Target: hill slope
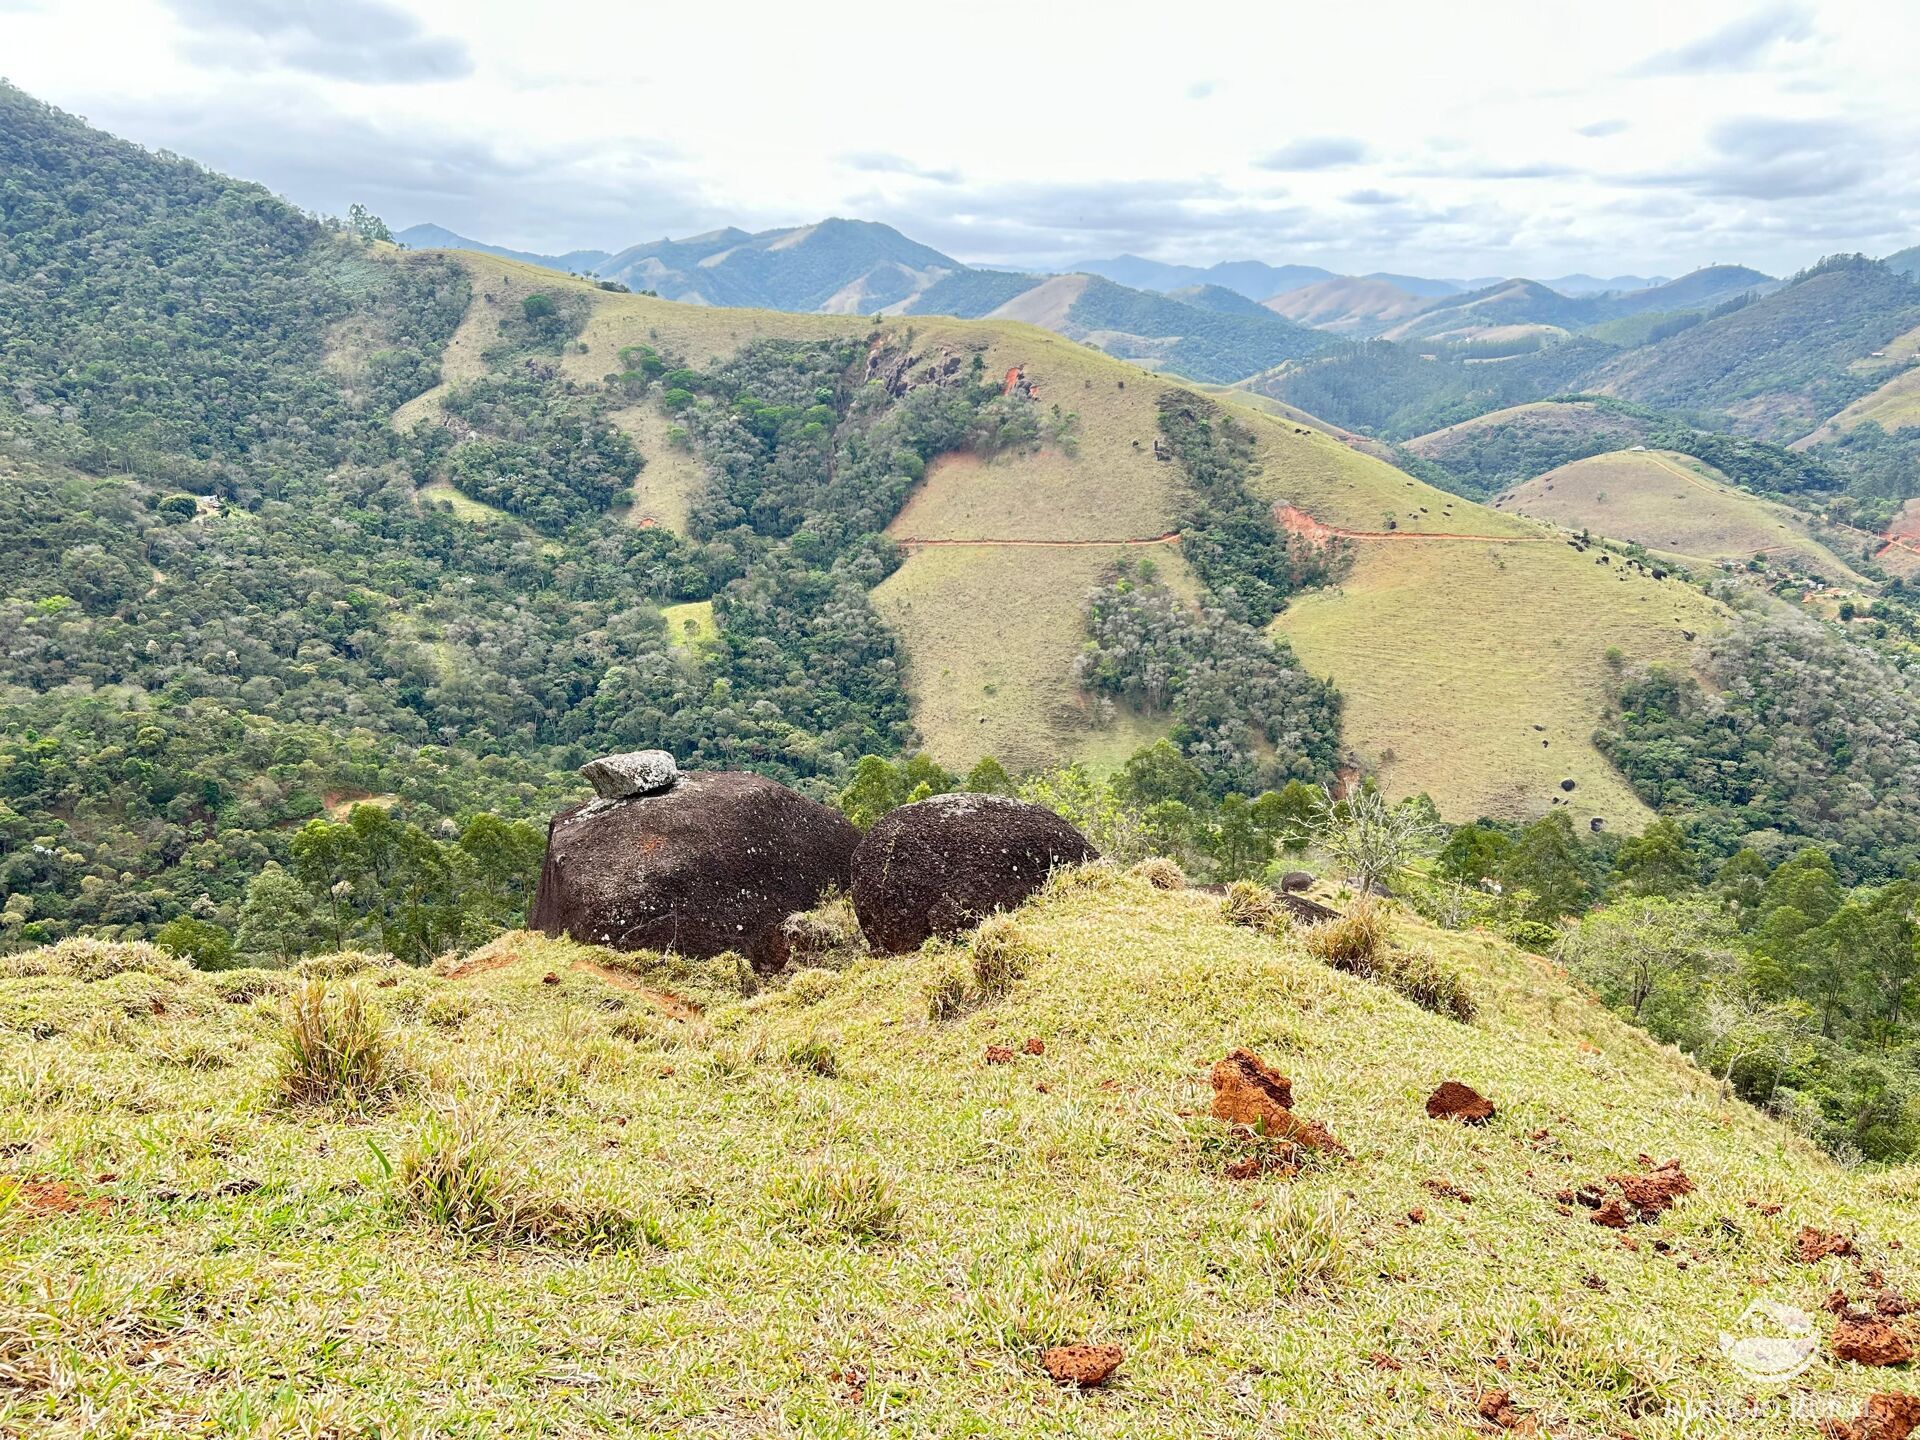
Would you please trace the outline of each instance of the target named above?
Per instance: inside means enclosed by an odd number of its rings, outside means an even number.
[[[1715,1342],[1761,1296],[1815,1316],[1823,1344],[1787,1406],[1740,1413],[1740,1434],[1802,1437],[1805,1405],[1850,1417],[1886,1376],[1826,1356],[1824,1296],[1875,1269],[1893,1290],[1920,1289],[1908,1232],[1914,1171],[1844,1171],[1573,988],[1557,968],[1492,940],[1396,922],[1397,935],[1459,968],[1480,1005],[1473,1024],[1443,1018],[1219,916],[1217,898],[1097,875],[1018,912],[1024,972],[1004,997],[934,1023],[922,987],[967,952],[856,960],[744,1001],[727,999],[717,972],[510,934],[447,975],[363,970],[356,978],[419,1078],[365,1117],[273,1102],[286,973],[184,974],[163,962],[83,980],[57,955],[13,959],[0,987],[9,1162],[0,1221],[16,1283],[0,1303],[9,1367],[0,1423],[130,1434],[182,1433],[221,1413],[272,1416],[283,1429],[535,1437],[581,1427],[714,1436],[767,1427],[836,1435],[883,1423],[918,1435],[1158,1434],[1477,1435],[1492,1391],[1548,1434],[1681,1434],[1662,1419],[1779,1393],[1732,1368]],[[1325,1124],[1353,1154],[1311,1159],[1296,1178],[1228,1179],[1226,1167],[1264,1144],[1209,1117],[1208,1065],[1245,1044],[1291,1077],[1297,1110]],[[1676,1158],[1694,1188],[1652,1223],[1610,1230],[1555,1195],[1640,1168]],[[1040,1370],[1043,1347],[1081,1341],[1123,1346],[1119,1374],[1102,1390],[1060,1389]],[[1476,1086],[1498,1109],[1484,1127],[1428,1119],[1422,1103],[1445,1078]],[[1854,1236],[1859,1258],[1799,1263],[1800,1227]],[[987,1045],[1044,1049],[983,1065]]]
[[[1367,335],[1379,332],[1435,303],[1431,297],[1419,296],[1385,280],[1338,277],[1274,296],[1265,302],[1272,311],[1296,322],[1343,334]]]
[[[1793,511],[1739,489],[1698,459],[1678,453],[1643,449],[1601,454],[1555,468],[1496,497],[1494,506],[1575,530],[1587,530],[1696,563],[1745,562],[1757,554],[1837,583],[1864,587],[1865,581],[1809,531],[1804,520]]]

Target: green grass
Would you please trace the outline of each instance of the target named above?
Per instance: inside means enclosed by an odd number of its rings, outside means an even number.
[[[676,1023],[572,962],[593,952],[529,936],[508,937],[511,963],[455,980],[409,971],[372,993],[423,1085],[370,1118],[270,1105],[278,997],[229,1002],[214,978],[134,971],[88,981],[66,973],[0,979],[0,1138],[17,1181],[68,1186],[80,1208],[48,1209],[0,1181],[0,1430],[46,1435],[299,1434],[484,1437],[590,1434],[1477,1435],[1477,1398],[1501,1387],[1554,1434],[1804,1436],[1808,1422],[1766,1415],[1706,1428],[1683,1413],[1757,1392],[1719,1358],[1715,1337],[1760,1295],[1809,1310],[1860,1269],[1790,1258],[1799,1225],[1851,1231],[1893,1287],[1920,1291],[1914,1252],[1890,1250],[1920,1196],[1913,1169],[1849,1174],[1596,1005],[1547,963],[1490,940],[1392,919],[1394,944],[1431,947],[1472,984],[1480,1014],[1463,1025],[1220,916],[1217,898],[1112,875],[1059,890],[1016,916],[1032,954],[1000,999],[930,1022],[921,987],[966,948],[855,962],[830,988],[775,989]],[[1353,1157],[1317,1158],[1294,1180],[1225,1178],[1244,1144],[1208,1116],[1207,1066],[1244,1043],[1292,1077],[1300,1114],[1326,1123]],[[1699,1189],[1635,1240],[1556,1212],[1553,1192],[1631,1167],[1638,1154],[1680,1158]],[[1123,1344],[1126,1362],[1104,1391],[1058,1390],[1039,1370],[1044,1345],[1081,1340]],[[1795,1391],[1846,1416],[1894,1378],[1821,1358]],[[1489,1095],[1500,1115],[1477,1129],[1428,1120],[1423,1097],[1449,1077]],[[172,1063],[196,1041],[226,1050],[223,1070]],[[831,1035],[833,1074],[790,1057]],[[156,986],[164,1006],[126,1004],[129,978]],[[1012,1064],[984,1065],[987,1044],[1014,1048]]]
[[[1585,529],[1700,564],[1724,560],[1744,561],[1764,550],[1783,563],[1791,559],[1842,584],[1866,584],[1847,564],[1809,533],[1804,522],[1787,508],[1742,491],[1700,460],[1677,452],[1629,450],[1591,457],[1554,469],[1497,497],[1498,506],[1576,531]]]
[[[712,601],[698,601],[662,607],[661,612],[670,642],[677,647],[697,652],[700,648],[717,640],[719,632],[713,616]]]

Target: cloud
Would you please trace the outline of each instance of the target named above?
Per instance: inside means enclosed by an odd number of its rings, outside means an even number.
[[[1703,196],[1771,201],[1831,196],[1851,191],[1875,176],[1884,176],[1883,149],[1872,135],[1848,121],[1830,118],[1797,120],[1771,116],[1746,116],[1720,121],[1707,132],[1713,156],[1701,165],[1628,177],[1633,184],[1689,189]]]
[[[186,51],[196,61],[231,69],[284,68],[337,79],[376,84],[403,84],[457,79],[473,73],[473,63],[466,45],[456,38],[427,35],[416,20],[389,0],[163,0],[178,18],[193,29]]]
[[[1643,76],[1691,75],[1742,71],[1756,68],[1771,58],[1778,46],[1806,41],[1814,32],[1812,10],[1800,3],[1774,4],[1754,14],[1742,17],[1689,43],[1654,54],[1628,72]]]
[[[1367,158],[1370,148],[1357,138],[1334,136],[1297,138],[1255,160],[1254,164],[1259,168],[1276,171],[1303,172],[1339,168],[1357,163]]]
[[[1578,127],[1576,133],[1589,138],[1603,138],[1624,132],[1631,127],[1626,119],[1609,119]]]
[[[1376,206],[1399,204],[1402,197],[1374,188],[1363,188],[1346,194],[1341,197],[1344,202],[1351,205]]]
[[[1217,82],[1211,80],[1195,81],[1188,85],[1185,92],[1188,99],[1198,101],[1210,97],[1215,91],[1217,87]]]
[[[897,175],[928,181],[943,185],[957,185],[965,178],[958,169],[925,167],[900,156],[886,152],[854,152],[841,157],[843,163],[849,168],[860,172]]]

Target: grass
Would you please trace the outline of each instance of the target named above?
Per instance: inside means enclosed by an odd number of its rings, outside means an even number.
[[[334,1105],[357,1111],[382,1106],[404,1089],[409,1077],[405,1061],[382,1017],[357,983],[331,984],[325,979],[310,979],[291,991],[279,1033],[277,1088],[282,1098],[293,1105]]]
[[[1390,796],[1426,791],[1449,820],[1466,821],[1482,814],[1525,819],[1566,807],[1579,826],[1596,817],[1615,830],[1638,830],[1649,817],[1645,807],[1590,741],[1609,711],[1610,649],[1637,663],[1689,665],[1696,641],[1725,623],[1724,609],[1679,580],[1658,581],[1595,562],[1563,543],[1507,544],[1424,540],[1358,543],[1353,572],[1335,589],[1302,596],[1274,624],[1314,673],[1330,675],[1345,697],[1344,738],[1371,765]]]
[[[1762,550],[1848,585],[1866,584],[1847,564],[1808,532],[1806,525],[1791,510],[1738,489],[1709,465],[1676,451],[1625,450],[1592,457],[1561,466],[1506,492],[1494,502],[1501,507],[1576,531],[1584,529],[1699,564],[1728,560],[1743,562]]]
[[[697,601],[662,607],[661,614],[667,628],[667,638],[675,647],[697,652],[704,646],[717,640],[719,632],[713,616],[712,601]]]
[[[559,1434],[1290,1435],[1475,1435],[1479,1395],[1504,1387],[1553,1434],[1804,1436],[1809,1423],[1767,1411],[1719,1430],[1686,1414],[1754,1393],[1720,1358],[1715,1339],[1759,1295],[1807,1309],[1861,1273],[1849,1261],[1797,1264],[1792,1239],[1803,1223],[1853,1233],[1892,1286],[1920,1291],[1915,1250],[1891,1250],[1920,1194],[1914,1170],[1847,1171],[1721,1092],[1710,1076],[1615,1020],[1542,959],[1393,915],[1391,945],[1430,948],[1474,985],[1481,1013],[1464,1025],[1218,915],[1217,898],[1105,873],[1062,887],[1013,916],[1033,947],[1026,977],[1000,1001],[932,1024],[921,986],[965,949],[857,961],[805,1008],[775,989],[709,1010],[710,1027],[665,1020],[633,994],[571,966],[584,947],[516,936],[508,963],[455,980],[408,970],[378,996],[423,1085],[370,1115],[271,1106],[281,999],[231,1000],[212,978],[16,973],[0,980],[6,1015],[40,1016],[58,1033],[0,1027],[0,1144],[18,1181],[67,1187],[84,1207],[39,1209],[21,1188],[0,1219],[0,1430],[40,1435],[299,1434],[525,1437]],[[1227,1137],[1209,1115],[1208,1065],[1243,1043],[1291,1075],[1300,1113],[1325,1122],[1355,1153],[1316,1160],[1295,1179],[1226,1179]],[[1639,1153],[1680,1157],[1699,1189],[1625,1249],[1619,1236],[1554,1209],[1555,1190],[1629,1168]],[[1076,1339],[1123,1344],[1126,1365],[1106,1391],[1062,1392],[1040,1374],[1039,1348]],[[1796,1385],[1800,1401],[1849,1415],[1895,1378],[1822,1358]],[[170,1003],[107,1035],[67,1022],[134,978],[165,984]],[[1500,1106],[1484,1128],[1429,1121],[1424,1096],[1452,1077]],[[231,1051],[226,1070],[179,1068],[152,1057],[198,1038]],[[526,1056],[557,1082],[547,1103],[510,1099]],[[985,1066],[983,1049],[1042,1037],[1046,1053]],[[558,1214],[631,1219],[617,1244]],[[835,1074],[794,1058],[830,1035]],[[457,1025],[429,1020],[450,995],[465,1001]]]

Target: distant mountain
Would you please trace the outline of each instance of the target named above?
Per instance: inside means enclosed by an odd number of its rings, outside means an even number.
[[[1628,316],[1703,309],[1774,284],[1763,272],[1737,266],[1715,266],[1657,285],[1630,291],[1572,295],[1530,279],[1508,279],[1474,292],[1439,299],[1409,318],[1379,333],[1393,340],[1470,340],[1490,330],[1507,330],[1519,326],[1576,331]]]
[[[1477,288],[1492,281],[1477,282],[1471,287],[1454,281],[1397,274],[1389,272],[1374,272],[1357,278],[1365,280],[1385,282],[1404,292],[1419,297],[1432,298],[1461,293],[1465,288]]]
[[[1109,259],[1083,261],[1074,265],[1069,273],[1089,273],[1131,288],[1163,293],[1199,285],[1218,285],[1257,302],[1318,281],[1335,278],[1335,273],[1317,266],[1303,265],[1272,266],[1256,261],[1222,262],[1206,268],[1158,262],[1127,254]]]
[[[1920,275],[1920,244],[1885,257],[1883,263],[1889,268],[1897,272],[1910,275]]]
[[[1629,314],[1664,312],[1698,308],[1719,304],[1738,295],[1763,289],[1776,283],[1773,278],[1759,271],[1743,266],[1722,265],[1702,268],[1685,276],[1626,294],[1616,295],[1601,303],[1608,319]]]
[[[578,250],[557,256],[521,251],[473,240],[434,224],[426,223],[412,226],[398,233],[394,239],[414,249],[456,249],[480,252],[570,273],[593,274],[611,258],[606,252],[597,250]]]
[[[1430,307],[1438,297],[1421,295],[1382,278],[1337,277],[1270,298],[1265,306],[1273,312],[1296,322],[1339,334],[1371,335]]]
[[[1642,290],[1666,284],[1670,277],[1645,277],[1626,275],[1602,278],[1582,273],[1575,273],[1543,281],[1548,287],[1564,295],[1573,296],[1608,293],[1619,293]]]

